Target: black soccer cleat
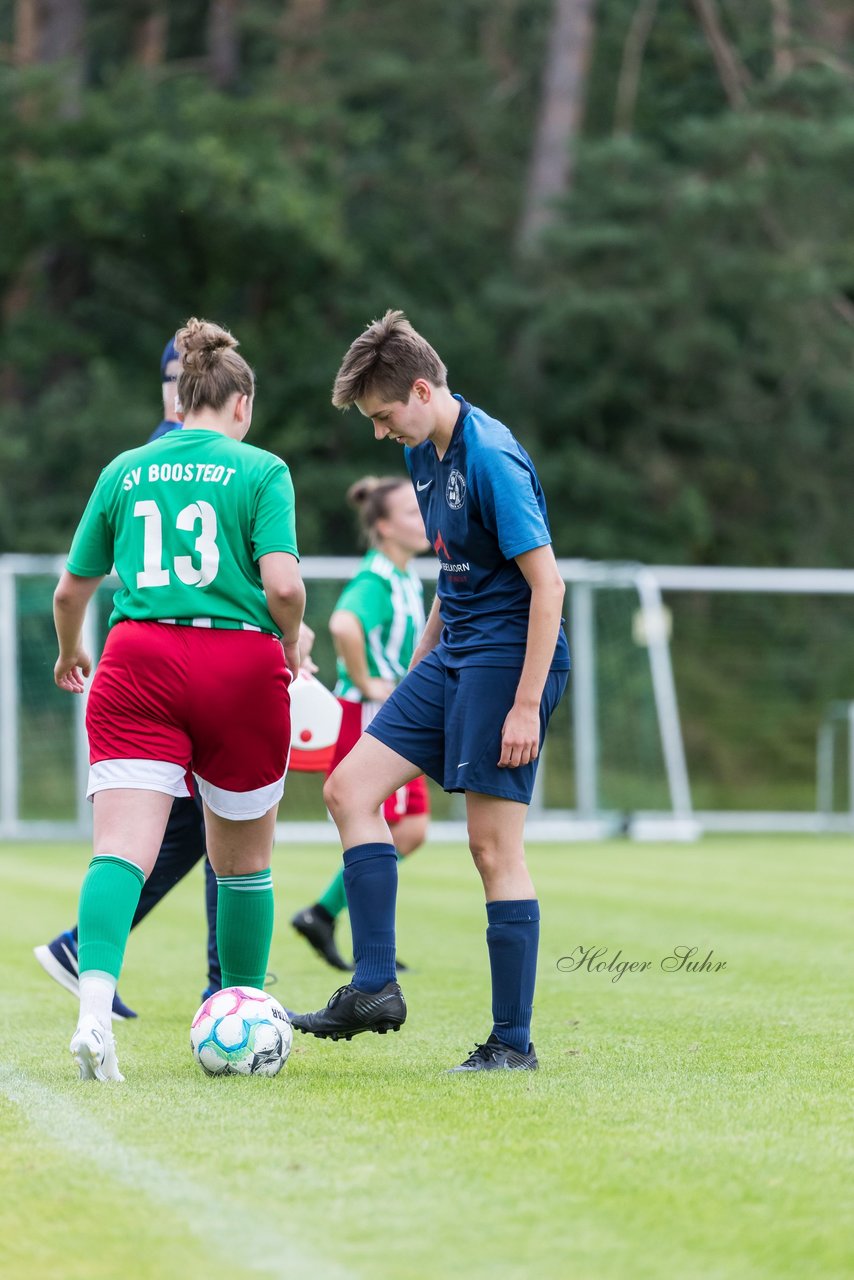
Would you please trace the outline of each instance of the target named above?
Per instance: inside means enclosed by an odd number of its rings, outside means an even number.
[[[374,993],[361,991],[351,984],[343,986],[334,993],[325,1008],[313,1013],[291,1015],[292,1026],[303,1032],[322,1038],[350,1040],[353,1035],[369,1031],[384,1034],[388,1031],[396,1032],[405,1021],[407,1012],[404,998],[398,982],[389,982],[381,991]]]
[[[448,1073],[475,1071],[510,1069],[521,1070],[538,1070],[538,1061],[532,1043],[527,1053],[523,1053],[504,1043],[492,1033],[485,1044],[477,1045],[467,1060],[460,1065],[450,1069]]]
[[[331,967],[344,971],[351,972],[354,966],[346,961],[339,952],[334,939],[335,921],[328,913],[324,913],[315,906],[307,908],[297,913],[291,920],[291,925]]]

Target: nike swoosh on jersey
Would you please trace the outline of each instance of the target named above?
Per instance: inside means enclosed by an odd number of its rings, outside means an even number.
[[[432,479],[423,483],[419,481],[416,482],[416,488],[417,492],[421,492],[427,489],[433,482]]]

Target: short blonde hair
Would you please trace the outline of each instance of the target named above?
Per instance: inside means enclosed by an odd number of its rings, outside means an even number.
[[[387,401],[407,401],[415,381],[421,377],[436,386],[447,386],[447,369],[432,346],[414,329],[401,310],[388,310],[380,320],[375,320],[351,345],[340,367],[333,386],[332,404],[339,409],[347,409],[371,393],[378,393]]]

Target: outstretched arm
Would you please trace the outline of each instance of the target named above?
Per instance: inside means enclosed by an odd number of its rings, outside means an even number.
[[[336,609],[330,617],[329,626],[337,656],[343,663],[350,680],[368,701],[383,702],[389,697],[394,688],[394,681],[371,676],[369,671],[365,633],[362,623],[357,615],[346,609]]]
[[[55,665],[54,678],[58,687],[72,693],[82,693],[84,689],[84,680],[91,672],[91,658],[82,646],[82,628],[87,606],[103,577],[82,577],[64,570],[55,591],[53,605],[55,627],[59,644],[59,656]]]
[[[437,646],[441,638],[443,624],[440,614],[439,599],[438,594],[434,597],[430,612],[427,618],[424,630],[414,652],[410,665],[410,669],[417,665],[429,652]]]
[[[301,578],[297,559],[288,552],[270,552],[259,557],[258,564],[268,609],[273,620],[281,632],[286,664],[293,676],[297,675],[300,665],[300,627],[302,622],[306,598],[305,588]]]
[[[539,750],[539,711],[542,694],[554,655],[561,619],[565,590],[551,546],[545,545],[517,556],[516,561],[531,590],[531,599],[525,657],[514,704],[504,722],[499,767],[515,768],[537,758]]]

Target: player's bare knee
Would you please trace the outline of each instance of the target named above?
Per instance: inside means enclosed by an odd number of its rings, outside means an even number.
[[[470,837],[469,845],[471,854],[476,867],[482,878],[486,880],[497,872],[504,863],[498,845],[493,841]]]
[[[425,843],[429,820],[428,815],[409,815],[392,827],[392,835],[396,850],[401,857],[408,857],[420,848]]]
[[[424,844],[425,840],[424,835],[412,836],[408,835],[404,839],[394,835],[394,840],[396,851],[401,857],[406,858],[413,854]]]
[[[334,820],[342,811],[344,789],[334,771],[327,779],[323,788],[323,800]]]

